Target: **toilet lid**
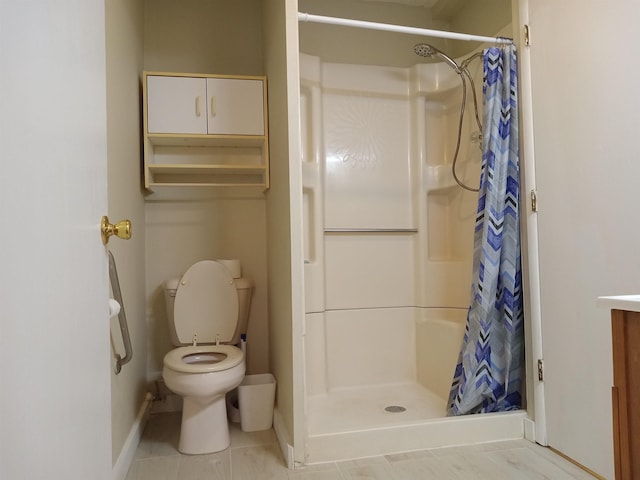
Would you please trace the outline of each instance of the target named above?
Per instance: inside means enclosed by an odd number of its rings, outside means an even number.
[[[220,342],[227,342],[231,340],[235,331],[238,318],[238,298],[235,284],[228,269],[218,262],[207,260],[192,265],[182,277],[177,287],[174,306],[174,318],[176,333],[179,341],[184,344],[191,344],[196,334],[198,343],[215,343],[217,335]]]

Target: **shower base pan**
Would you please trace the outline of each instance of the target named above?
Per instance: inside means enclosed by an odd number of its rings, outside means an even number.
[[[315,464],[427,449],[523,438],[526,412],[521,411],[452,417],[446,417],[446,401],[417,383],[404,383],[335,390],[327,394],[317,395],[308,398],[308,430],[306,464]]]

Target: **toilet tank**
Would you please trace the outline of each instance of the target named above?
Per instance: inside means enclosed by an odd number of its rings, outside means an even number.
[[[252,297],[253,287],[253,283],[250,279],[241,277],[233,279],[238,296],[238,320],[235,332],[229,344],[235,345],[239,344],[241,334],[246,333],[247,329]],[[174,320],[174,303],[177,288],[181,277],[176,277],[168,279],[164,282],[163,286],[167,318],[170,336],[172,345],[176,346],[185,345],[179,341],[176,331]]]
[[[168,326],[172,345],[177,346],[181,345],[177,336],[174,320],[174,305],[177,287],[179,283],[180,277],[175,277],[169,279],[164,282],[163,287],[166,311],[167,322]]]
[[[241,278],[235,278],[234,281],[238,294],[239,309],[238,314],[238,322],[231,344],[236,345],[240,343],[240,335],[247,332],[252,297],[253,287],[253,282],[247,278],[239,277]]]

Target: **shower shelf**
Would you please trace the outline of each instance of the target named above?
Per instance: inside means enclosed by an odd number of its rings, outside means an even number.
[[[446,190],[457,186],[454,179],[451,168],[451,165],[427,165],[424,170],[424,183],[426,186],[427,190]]]
[[[144,166],[144,187],[149,190],[166,186],[189,187],[258,187],[264,190],[269,188],[268,116],[266,98],[266,76],[241,76],[148,72],[144,72],[143,80]]]

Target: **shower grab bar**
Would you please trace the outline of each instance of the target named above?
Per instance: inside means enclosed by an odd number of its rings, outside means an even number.
[[[417,228],[327,228],[323,230],[326,233],[416,233],[418,232]]]
[[[109,259],[109,274],[112,292],[116,300],[121,307],[118,313],[118,319],[125,351],[125,356],[121,357],[118,353],[115,354],[116,360],[115,373],[119,374],[123,366],[131,360],[133,355],[132,347],[126,317],[117,271],[115,260],[111,251],[108,251]]]

